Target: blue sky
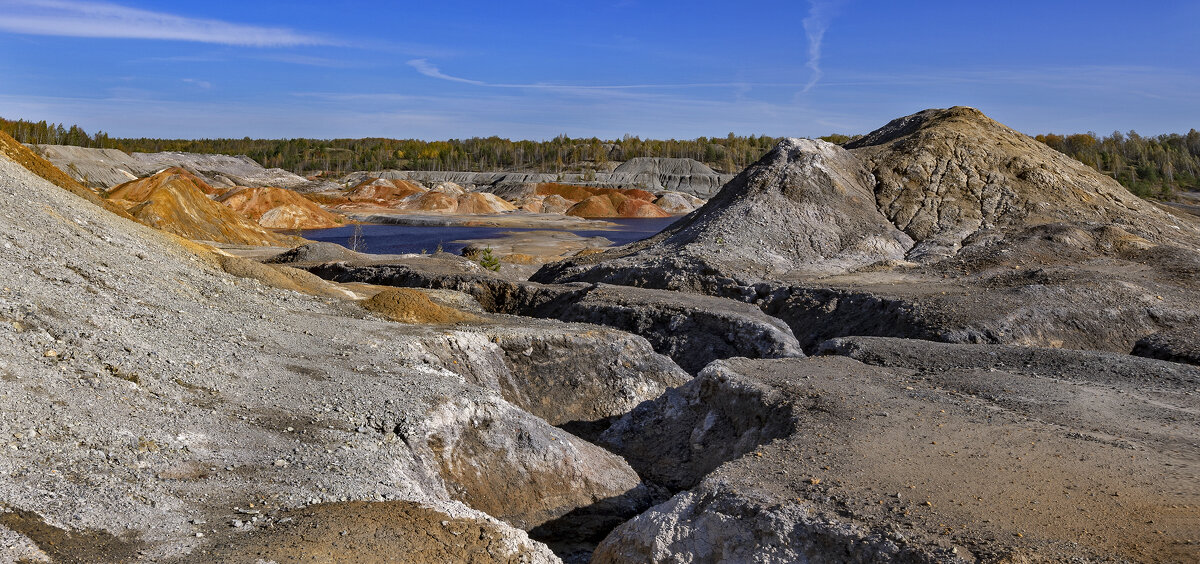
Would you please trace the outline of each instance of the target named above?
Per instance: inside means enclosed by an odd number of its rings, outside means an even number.
[[[1200,2],[962,2],[812,1],[710,2],[590,1],[428,2],[176,1],[0,0],[0,116],[71,123],[113,135],[176,138],[227,137],[377,137],[439,139],[497,135],[510,138],[597,137],[691,138],[729,133],[803,136],[868,132],[893,118],[931,107],[970,105],[1026,133],[1134,130],[1146,135],[1200,128]]]

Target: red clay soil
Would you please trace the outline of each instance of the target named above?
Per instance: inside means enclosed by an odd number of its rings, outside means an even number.
[[[628,199],[621,204],[617,209],[619,216],[625,218],[657,218],[670,217],[670,214],[651,202],[639,199]]]
[[[540,195],[557,195],[572,201],[579,202],[597,194],[595,188],[574,185],[555,183],[540,183],[536,189],[536,193]]]
[[[579,202],[566,211],[566,215],[587,218],[605,218],[617,216],[617,210],[612,201],[608,196],[596,195],[587,198]]]
[[[516,206],[493,194],[478,192],[470,192],[462,195],[458,197],[458,202],[457,213],[464,214],[492,214],[515,210]]]
[[[216,200],[221,203],[258,222],[261,226],[271,229],[320,229],[340,226],[345,222],[344,218],[323,209],[294,191],[276,187],[256,187],[254,188],[241,188],[230,191]]]
[[[445,193],[435,192],[427,192],[422,194],[414,201],[410,203],[406,202],[403,208],[408,209],[422,211],[430,211],[450,213],[456,212],[458,208],[458,199]]]
[[[478,316],[434,303],[426,294],[418,290],[406,288],[389,288],[360,303],[362,307],[397,322],[413,324],[441,324],[461,322],[482,321]]]
[[[650,202],[652,202],[655,198],[654,194],[644,190],[638,189],[625,189],[620,191],[621,193],[629,198],[643,200]]]
[[[352,201],[345,196],[340,194],[324,193],[306,193],[301,196],[319,205],[326,206],[332,206],[350,203]]]
[[[346,197],[352,201],[377,201],[395,203],[409,196],[425,192],[425,189],[411,182],[403,180],[371,179],[358,184],[347,193]]]
[[[256,223],[226,206],[215,202],[206,196],[207,183],[183,169],[175,167],[149,177],[122,184],[109,191],[107,195],[110,199],[137,202],[127,211],[144,224],[190,239],[249,245],[277,245],[283,243],[283,239],[267,231]]]

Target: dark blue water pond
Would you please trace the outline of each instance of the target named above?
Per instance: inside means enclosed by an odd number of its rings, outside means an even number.
[[[432,253],[440,244],[445,252],[459,254],[464,245],[452,242],[458,240],[499,238],[505,233],[542,230],[505,227],[462,227],[383,225],[367,224],[362,226],[363,245],[360,251],[377,254]],[[606,237],[617,245],[621,245],[654,235],[680,218],[614,219],[605,220],[618,224],[615,228],[603,230],[566,230],[582,237]],[[302,236],[308,240],[337,243],[346,247],[354,229],[352,225],[337,228],[305,231]]]

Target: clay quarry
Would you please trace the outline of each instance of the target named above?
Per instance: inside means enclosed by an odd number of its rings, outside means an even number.
[[[966,106],[903,116],[843,145],[789,137],[738,174],[723,174],[689,158],[635,158],[586,177],[537,173],[380,170],[311,179],[232,155],[134,152],[0,142],[0,562],[227,562],[714,563],[885,562],[1200,562],[1200,217],[1132,194],[1113,179]],[[371,254],[303,238],[305,231],[365,224],[464,226],[534,229],[503,239],[470,241],[466,253]],[[625,245],[567,233],[637,219],[678,219],[657,235]]]

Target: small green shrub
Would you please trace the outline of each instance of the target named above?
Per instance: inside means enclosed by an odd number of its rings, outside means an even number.
[[[483,267],[492,271],[499,271],[501,264],[499,258],[495,256],[491,247],[489,246],[479,253],[477,261]]]

